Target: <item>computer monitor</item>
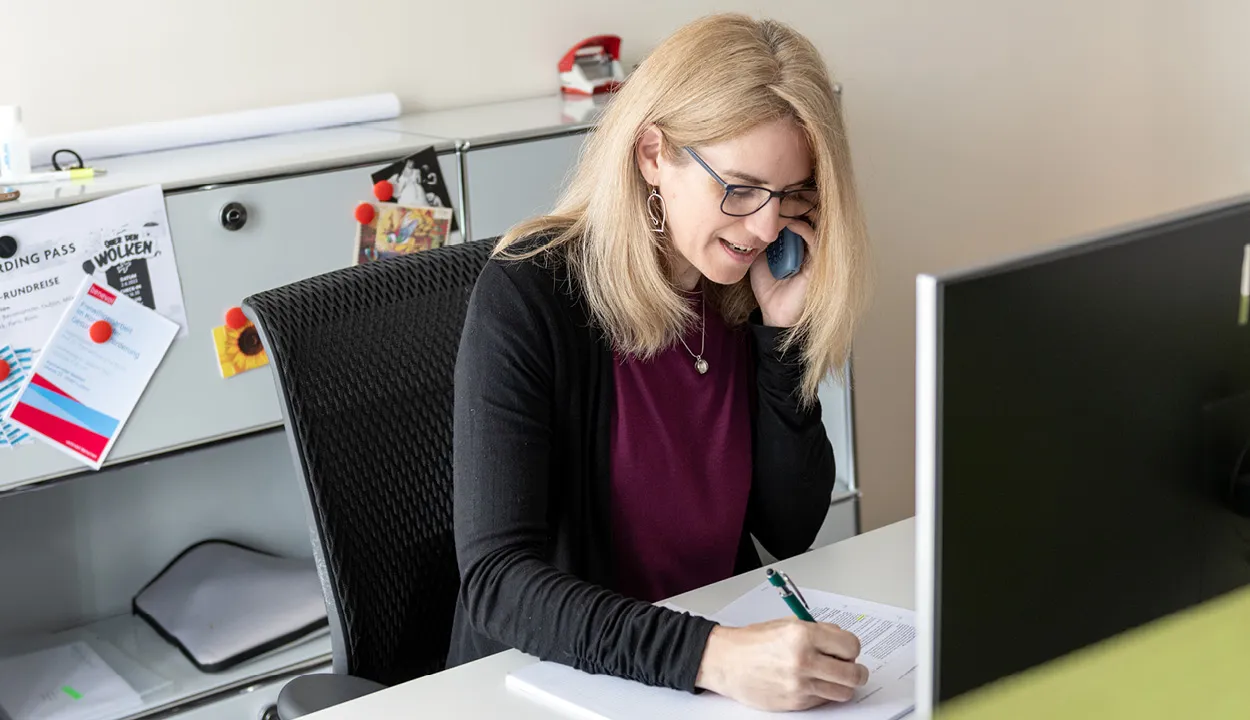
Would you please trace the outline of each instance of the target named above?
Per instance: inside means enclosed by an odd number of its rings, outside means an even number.
[[[1044,252],[970,271],[917,278],[917,534],[918,710],[924,714],[954,697],[1250,583],[1250,483],[1250,312],[1250,197],[1185,212]]]

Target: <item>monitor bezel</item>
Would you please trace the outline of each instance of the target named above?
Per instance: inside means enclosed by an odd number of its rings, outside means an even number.
[[[1031,267],[1113,247],[1177,229],[1186,224],[1209,221],[1220,215],[1250,211],[1250,193],[1178,210],[1091,233],[1056,245],[945,274],[918,274],[916,280],[915,475],[915,569],[917,640],[916,712],[919,717],[931,717],[937,707],[940,670],[938,661],[941,639],[939,634],[941,571],[941,444],[943,303],[945,289],[953,284]]]

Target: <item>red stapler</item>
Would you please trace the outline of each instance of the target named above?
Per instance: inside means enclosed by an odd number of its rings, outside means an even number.
[[[569,95],[591,96],[615,91],[625,79],[620,60],[621,37],[613,35],[598,35],[584,40],[572,47],[561,59],[558,66],[562,93]]]

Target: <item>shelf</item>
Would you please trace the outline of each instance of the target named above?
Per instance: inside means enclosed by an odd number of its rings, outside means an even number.
[[[143,708],[127,715],[106,720],[137,720],[246,688],[267,680],[319,670],[330,663],[330,644],[328,632],[323,631],[299,642],[279,649],[219,673],[205,673],[199,670],[174,646],[163,639],[144,620],[132,615],[122,615],[50,635],[0,640],[0,655],[20,654],[51,646],[77,641],[86,642],[138,692],[144,701]]]
[[[584,132],[594,125],[602,111],[601,106],[583,120],[575,120],[566,116],[566,100],[557,92],[535,97],[402,115],[394,119],[371,122],[360,127],[430,137],[430,136],[468,143],[470,149]]]

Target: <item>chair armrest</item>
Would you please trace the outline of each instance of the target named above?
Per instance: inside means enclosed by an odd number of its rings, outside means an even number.
[[[295,678],[284,685],[279,694],[276,704],[279,720],[294,720],[326,708],[355,699],[385,688],[382,684],[354,676],[322,673],[306,675]]]

